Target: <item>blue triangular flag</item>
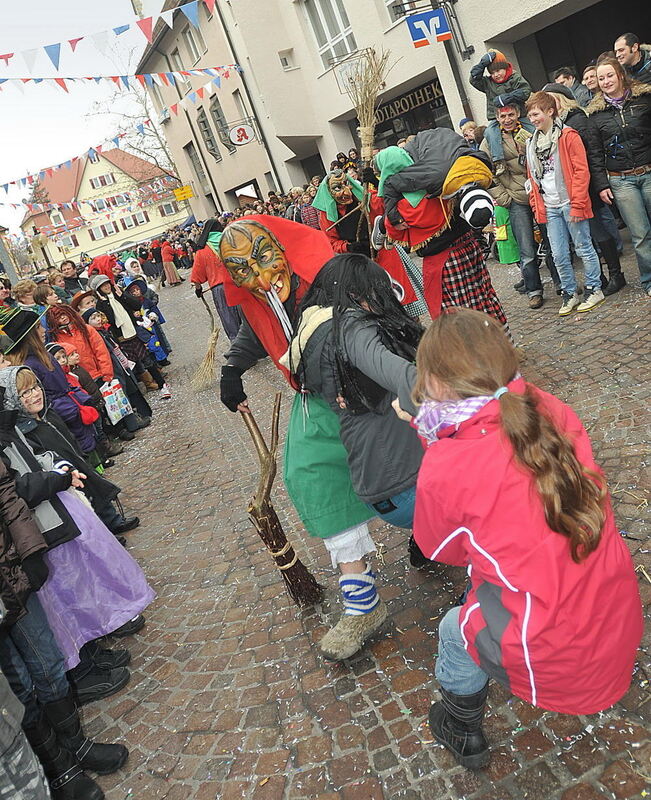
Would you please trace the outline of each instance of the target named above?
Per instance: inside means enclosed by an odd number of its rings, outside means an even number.
[[[100,76],[96,76],[92,78],[94,79],[96,83],[99,83],[103,78]]]
[[[7,194],[8,192],[8,184],[3,184],[2,187],[5,191]]]
[[[188,96],[194,104],[195,102],[196,104],[197,96],[196,92],[192,91],[193,92],[189,92]]]
[[[129,30],[130,26],[130,25],[126,24],[128,25],[124,25],[113,28],[113,32],[117,35],[119,35]]]
[[[119,147],[119,136],[113,137],[112,142],[117,146],[115,147]]]
[[[8,79],[0,79],[0,84],[6,82],[7,82]]]
[[[138,124],[137,126],[136,124],[136,129],[140,134],[144,135],[145,130],[144,125],[145,124]]]
[[[148,73],[144,73],[145,82],[146,82],[148,86],[153,86],[154,82],[152,75]]]
[[[169,72],[165,73],[165,74],[171,85],[174,86],[176,85],[176,78],[173,72]]]
[[[121,81],[122,81],[126,88],[131,88],[128,80],[128,76],[120,76]]]
[[[57,71],[59,67],[61,42],[45,46],[44,45],[44,50],[52,62]]]
[[[195,28],[199,28],[199,0],[194,0],[192,2],[182,5],[179,8],[184,14],[189,21]]]
[[[221,77],[218,76],[214,78],[212,82],[217,88],[220,88],[221,86]]]
[[[43,81],[45,79],[41,78],[35,78],[33,79],[34,83],[39,83]]]
[[[72,162],[73,161],[69,160],[65,162],[64,166],[67,168],[71,168]]]

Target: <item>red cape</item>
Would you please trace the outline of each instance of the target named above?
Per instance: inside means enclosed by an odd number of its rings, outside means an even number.
[[[248,222],[257,222],[273,233],[285,250],[285,255],[291,271],[299,277],[300,282],[294,298],[297,305],[321,268],[334,254],[327,237],[323,233],[303,224],[282,218],[265,215],[250,215],[239,221]],[[228,305],[233,306],[239,305],[242,313],[270,357],[291,383],[288,371],[279,364],[279,360],[289,347],[279,322],[268,304],[245,289],[237,287],[226,269],[227,274],[224,281],[224,291]]]
[[[91,277],[96,274],[104,275],[110,279],[112,284],[115,284],[115,276],[113,272],[113,267],[116,262],[116,256],[102,255],[94,258],[88,268],[88,275]]]

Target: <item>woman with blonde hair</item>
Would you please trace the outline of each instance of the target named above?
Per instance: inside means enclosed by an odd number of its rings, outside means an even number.
[[[463,308],[439,316],[424,334],[417,353],[417,379],[413,398],[421,405],[414,421],[427,446],[417,483],[414,537],[422,552],[432,560],[467,567],[471,584],[463,605],[450,609],[440,623],[436,674],[443,698],[430,709],[429,722],[435,739],[450,749],[459,763],[473,770],[488,763],[489,749],[481,727],[490,677],[533,706],[567,714],[592,714],[612,706],[627,692],[642,631],[641,603],[631,557],[617,527],[603,473],[594,460],[589,436],[575,412],[560,400],[526,381],[519,373],[518,358],[501,325],[488,315]]]

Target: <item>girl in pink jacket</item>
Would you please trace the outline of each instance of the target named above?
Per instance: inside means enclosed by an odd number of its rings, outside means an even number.
[[[414,421],[428,446],[418,478],[414,530],[415,541],[429,559],[467,567],[471,585],[464,604],[449,610],[440,623],[436,674],[443,699],[430,708],[429,725],[436,739],[450,749],[461,764],[474,770],[487,764],[490,752],[481,727],[490,677],[532,705],[566,714],[591,714],[612,706],[628,689],[642,630],[641,604],[631,557],[616,525],[603,473],[594,461],[588,433],[570,407],[527,382],[519,375],[517,354],[498,323],[487,315],[460,308],[435,320],[422,338],[417,357],[418,380],[413,395],[421,407]]]

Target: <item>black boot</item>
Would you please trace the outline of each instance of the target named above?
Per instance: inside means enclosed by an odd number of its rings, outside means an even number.
[[[31,746],[43,767],[50,786],[53,800],[104,800],[105,795],[98,785],[84,773],[72,754],[65,748],[61,746],[54,731],[47,720],[42,716],[36,723],[30,726],[24,726],[24,731]]]
[[[442,701],[432,704],[429,714],[430,729],[435,739],[451,751],[459,764],[473,771],[486,766],[490,758],[488,744],[482,729],[482,723],[488,691],[488,681],[484,688],[472,695],[457,695],[441,688]]]
[[[87,654],[97,668],[104,670],[114,669],[128,666],[131,660],[131,655],[129,649],[115,649],[103,648],[98,640],[94,640],[84,645],[81,649],[80,653]]]
[[[73,695],[70,691],[67,696],[60,700],[44,704],[45,715],[57,735],[60,742],[74,757],[83,769],[87,769],[102,775],[114,772],[121,768],[128,758],[129,752],[126,747],[120,744],[104,744],[96,743],[86,737],[83,731],[79,714]]]
[[[125,667],[110,669],[102,669],[94,666],[81,677],[75,677],[74,671],[68,672],[68,678],[76,696],[77,702],[80,706],[111,696],[123,688],[130,680],[129,670]]]
[[[432,563],[422,552],[415,541],[415,540],[412,534],[408,541],[408,551],[410,563],[414,568],[421,568]]]
[[[598,244],[608,267],[609,280],[606,286],[603,290],[604,295],[608,296],[617,292],[626,285],[626,281],[622,271],[617,245],[614,239],[610,238]]]

